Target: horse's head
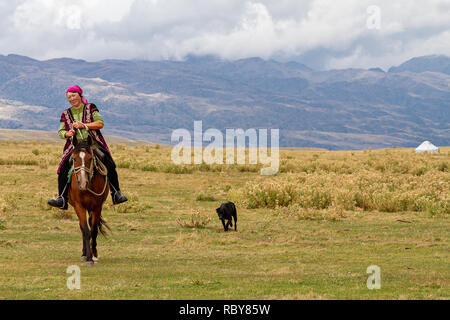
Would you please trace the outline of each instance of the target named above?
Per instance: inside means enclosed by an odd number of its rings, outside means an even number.
[[[86,139],[78,143],[75,135],[73,141],[74,149],[72,155],[74,166],[74,171],[78,185],[79,189],[82,191],[87,190],[90,181],[93,175],[93,164],[92,143],[92,139],[89,135],[86,141]]]

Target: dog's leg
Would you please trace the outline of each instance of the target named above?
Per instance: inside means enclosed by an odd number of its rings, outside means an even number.
[[[227,223],[226,228],[226,230],[227,232],[231,223],[231,220],[228,220]]]
[[[226,225],[225,224],[224,219],[221,219],[224,229],[224,231],[227,231],[228,229]]]
[[[237,215],[236,212],[233,216],[234,220],[234,228],[236,232],[237,230]]]

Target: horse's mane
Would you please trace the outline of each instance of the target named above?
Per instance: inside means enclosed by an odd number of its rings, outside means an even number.
[[[80,149],[84,149],[88,151],[90,150],[90,146],[86,139],[83,140],[76,145],[76,147],[75,147],[73,152],[76,152],[82,150]]]

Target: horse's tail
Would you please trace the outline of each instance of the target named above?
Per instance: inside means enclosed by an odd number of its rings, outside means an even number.
[[[101,234],[106,237],[108,234],[104,228],[105,226],[110,232],[111,230],[109,226],[108,226],[106,221],[100,215],[98,226],[98,232],[99,230]]]

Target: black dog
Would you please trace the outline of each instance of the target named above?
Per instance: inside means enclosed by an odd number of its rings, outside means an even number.
[[[219,218],[222,222],[225,231],[228,231],[229,226],[233,227],[232,218],[234,218],[234,228],[236,232],[237,230],[237,213],[235,205],[233,202],[229,202],[225,203],[222,203],[220,207],[216,209],[217,215],[218,213]],[[225,220],[229,220],[228,221],[225,225]]]

